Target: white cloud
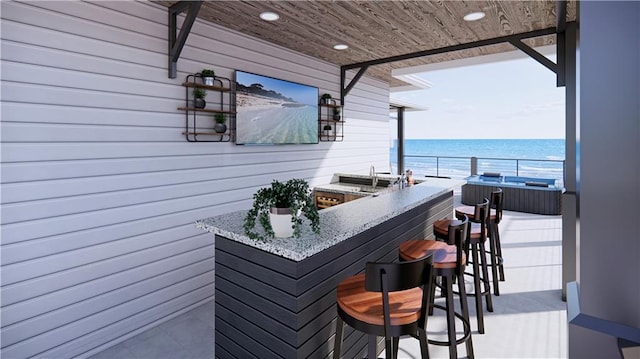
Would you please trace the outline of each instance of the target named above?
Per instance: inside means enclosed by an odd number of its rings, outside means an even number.
[[[545,103],[537,104],[527,104],[522,106],[521,108],[514,111],[509,111],[497,114],[498,118],[525,117],[531,117],[538,116],[542,114],[559,113],[564,113],[565,103],[561,101],[556,101],[554,102]]]
[[[471,105],[462,105],[452,104],[451,106],[447,107],[446,112],[453,113],[461,113],[474,111],[475,107]]]

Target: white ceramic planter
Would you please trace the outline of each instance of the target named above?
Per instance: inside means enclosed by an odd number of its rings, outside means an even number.
[[[292,220],[292,216],[290,208],[271,208],[269,215],[272,228],[276,237],[284,238],[291,237],[294,231]]]

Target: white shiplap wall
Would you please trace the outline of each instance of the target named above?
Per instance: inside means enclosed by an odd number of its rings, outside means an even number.
[[[185,115],[176,109],[184,103],[184,88],[180,85],[188,73],[211,67],[221,76],[232,77],[234,68],[316,86],[338,96],[340,68],[197,20],[178,63],[178,79],[167,79],[167,8],[147,2],[1,2],[2,68],[1,187],[1,353],[3,358],[84,356],[99,350],[212,299],[214,288],[213,237],[195,228],[194,220],[249,207],[254,190],[276,179],[302,177],[314,184],[327,183],[334,172],[355,171],[365,173],[373,163],[379,171],[389,168],[388,85],[364,77],[347,97],[344,115],[347,121],[344,142],[264,147],[237,146],[232,143],[188,143],[182,135]]]

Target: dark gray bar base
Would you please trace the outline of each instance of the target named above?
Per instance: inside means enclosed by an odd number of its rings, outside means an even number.
[[[216,358],[325,358],[333,352],[336,316],[335,289],[339,282],[346,277],[364,271],[366,261],[394,261],[398,259],[397,249],[400,242],[410,239],[432,238],[432,225],[435,220],[451,216],[453,211],[453,191],[446,191],[432,199],[382,222],[330,247],[299,261],[288,259],[216,234],[215,249],[215,302]],[[367,336],[345,326],[343,358],[361,357],[366,353]]]

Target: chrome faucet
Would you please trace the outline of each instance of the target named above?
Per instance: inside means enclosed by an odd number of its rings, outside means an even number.
[[[371,165],[369,174],[372,180],[372,188],[374,191],[377,184],[378,181],[374,165]]]
[[[404,189],[406,185],[406,178],[405,173],[402,173],[397,180],[399,189]]]

